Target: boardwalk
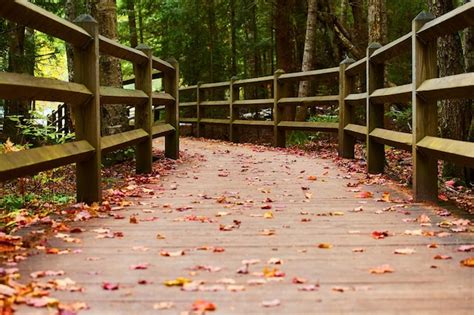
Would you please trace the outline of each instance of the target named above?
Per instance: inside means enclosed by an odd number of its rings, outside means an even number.
[[[460,261],[472,256],[472,252],[457,252],[459,245],[474,244],[474,236],[468,233],[428,236],[426,231],[450,231],[436,226],[438,222],[455,218],[437,216],[434,209],[418,204],[391,203],[376,201],[389,191],[391,200],[404,200],[408,197],[390,185],[348,187],[348,183],[357,183],[359,177],[342,172],[330,161],[280,152],[254,149],[250,147],[183,139],[181,145],[186,152],[203,154],[201,161],[180,164],[172,174],[162,178],[160,185],[148,185],[156,194],[133,200],[134,206],[115,212],[127,218],[123,221],[112,218],[96,219],[74,225],[87,230],[77,236],[83,241],[79,244],[70,244],[56,238],[51,238],[50,245],[62,249],[69,248],[82,250],[68,255],[47,255],[42,252],[19,265],[23,275],[40,270],[65,270],[65,276],[77,282],[84,292],[54,291],[53,296],[65,302],[82,301],[91,307],[83,314],[178,314],[190,310],[195,300],[204,299],[216,304],[216,314],[460,314],[469,314],[474,308],[474,268],[462,267]],[[162,283],[179,277],[189,278],[196,282],[186,286],[186,291]],[[123,237],[97,239],[101,229],[124,233]],[[371,274],[369,270],[387,264],[393,269],[393,273]],[[18,314],[47,314],[46,310],[21,307]],[[103,290],[103,282],[120,285],[118,290]],[[394,254],[396,249],[408,249],[416,250],[412,255]],[[372,236],[373,231],[388,232],[388,237],[377,239]],[[357,198],[358,191],[373,193],[373,198]],[[145,270],[130,270],[131,265],[149,264]],[[431,227],[423,215],[420,222],[410,222],[424,214],[431,218]],[[167,306],[162,302],[173,302],[174,306],[168,310],[153,309]],[[174,255],[184,250],[184,256],[170,257],[162,256],[167,252]],[[131,224],[128,218],[135,214],[139,224]],[[452,259],[433,259],[437,255],[447,255]],[[416,234],[423,230],[425,235],[404,235],[405,231]],[[438,244],[438,248],[428,248],[428,244]]]

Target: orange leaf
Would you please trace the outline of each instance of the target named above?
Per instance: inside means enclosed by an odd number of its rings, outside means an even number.
[[[193,311],[203,312],[208,311],[215,311],[216,309],[216,305],[213,303],[203,300],[197,300],[193,303],[192,307]]]

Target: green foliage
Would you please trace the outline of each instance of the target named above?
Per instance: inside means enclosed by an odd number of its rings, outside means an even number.
[[[112,165],[126,161],[128,161],[132,160],[135,156],[135,147],[128,147],[128,148],[115,151],[111,154],[107,154],[107,155],[103,157],[103,165],[107,167]]]
[[[407,106],[400,109],[394,106],[393,105],[389,111],[385,113],[386,116],[390,118],[391,121],[394,126],[395,130],[409,133],[411,132],[412,114],[412,108],[411,106]]]
[[[3,196],[0,200],[0,209],[4,209],[8,211],[13,211],[25,208],[30,204],[39,202],[42,203],[51,203],[56,205],[60,205],[69,203],[73,201],[74,197],[69,195],[49,193],[40,195],[32,193],[29,193],[24,195],[12,194],[7,195]]]
[[[306,144],[309,142],[321,139],[321,136],[325,135],[325,133],[315,132],[311,133],[302,131],[293,131],[288,134],[287,142],[290,146],[294,145],[295,146],[301,146]],[[313,122],[329,122],[333,123],[338,122],[338,116],[334,115],[315,115],[310,117],[308,121]]]
[[[61,144],[71,140],[75,137],[74,133],[69,134],[65,134],[61,132],[56,131],[55,127],[39,123],[40,119],[44,121],[48,118],[38,112],[34,111],[30,111],[30,118],[26,119],[20,116],[8,116],[8,120],[9,119],[15,122],[20,134],[24,137],[24,142],[30,143],[34,146],[39,146],[51,144]]]

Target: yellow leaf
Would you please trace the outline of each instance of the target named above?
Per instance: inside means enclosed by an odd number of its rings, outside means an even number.
[[[273,213],[270,211],[268,211],[264,213],[264,218],[267,219],[272,219],[273,217]]]
[[[318,246],[318,248],[325,249],[329,249],[333,247],[333,245],[328,243],[320,243]]]
[[[169,280],[164,282],[164,285],[167,286],[183,286],[184,284],[192,282],[192,280],[187,278],[181,277],[179,277],[173,280]]]

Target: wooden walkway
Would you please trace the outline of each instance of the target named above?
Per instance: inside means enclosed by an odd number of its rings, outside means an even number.
[[[19,265],[24,278],[31,272],[42,270],[64,270],[67,277],[77,282],[84,292],[57,291],[52,294],[63,302],[85,301],[91,308],[83,314],[178,314],[190,310],[196,300],[203,299],[215,303],[215,314],[470,314],[474,308],[474,268],[462,267],[459,261],[473,256],[472,252],[458,252],[459,245],[474,244],[473,233],[437,234],[450,231],[439,227],[437,223],[455,218],[438,216],[433,208],[418,204],[376,201],[389,191],[391,200],[404,200],[408,197],[388,184],[350,187],[349,183],[357,183],[360,175],[348,174],[337,168],[331,161],[270,150],[257,150],[252,147],[183,139],[181,145],[187,152],[203,154],[202,162],[180,164],[171,175],[163,177],[160,185],[148,185],[156,194],[133,200],[134,205],[114,213],[125,216],[125,221],[112,218],[96,219],[74,225],[87,231],[73,236],[82,239],[80,244],[70,244],[56,238],[50,239],[50,246],[62,249],[81,250],[65,255],[47,255],[42,252]],[[167,281],[183,277],[194,280],[184,288],[163,285]],[[123,233],[123,237],[97,239],[102,229]],[[47,310],[21,307],[18,314],[47,314]],[[375,274],[368,271],[386,264],[393,269],[393,273]],[[119,284],[118,290],[104,290],[103,283]],[[386,238],[374,239],[373,231],[388,232]],[[373,193],[373,198],[357,198],[358,191]],[[135,214],[139,224],[131,224],[128,218]],[[174,304],[169,310],[157,310],[167,306],[167,301]],[[438,255],[447,255],[452,259],[433,259]],[[184,256],[166,257],[166,253],[174,255],[184,251]],[[132,265],[148,268],[143,270],[131,270]],[[436,236],[427,236],[429,230],[435,232]],[[429,244],[437,244],[438,248],[428,248]],[[400,249],[406,254],[393,254]],[[155,215],[159,219],[147,220]]]

